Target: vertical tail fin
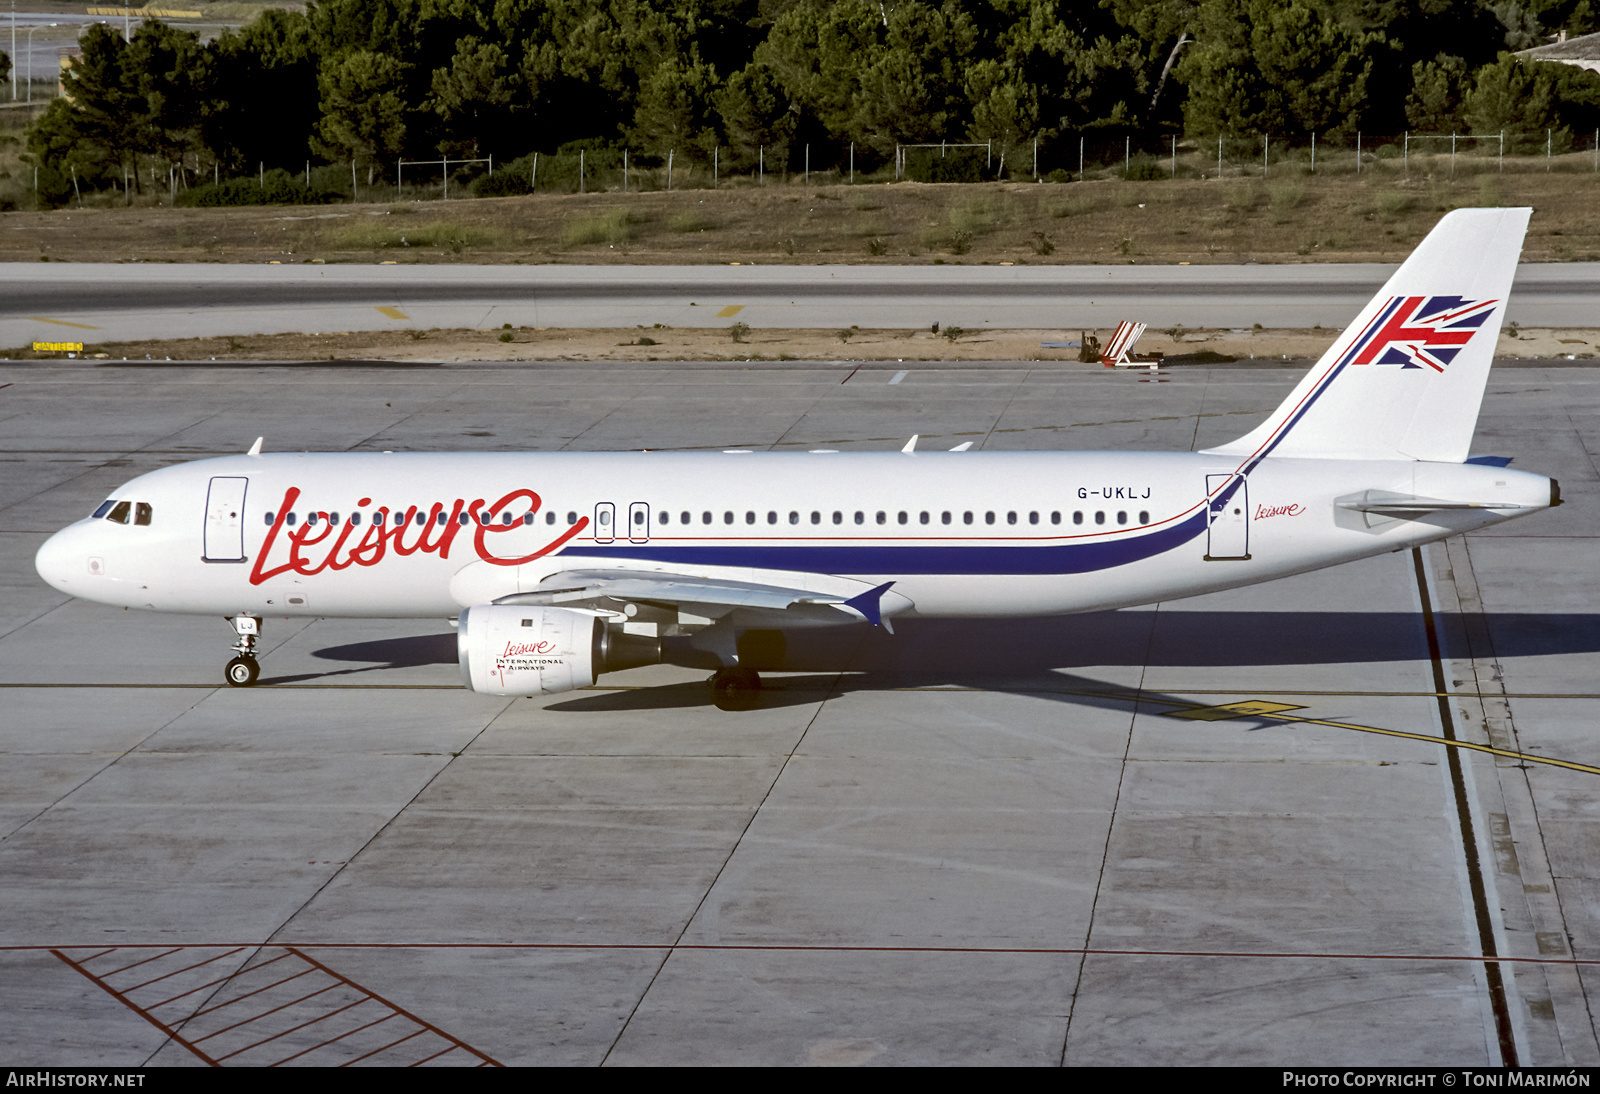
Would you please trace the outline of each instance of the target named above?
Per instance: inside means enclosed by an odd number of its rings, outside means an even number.
[[[1237,457],[1251,463],[1266,456],[1459,462],[1466,460],[1531,209],[1461,209],[1446,214],[1265,424],[1240,439],[1207,452]]]

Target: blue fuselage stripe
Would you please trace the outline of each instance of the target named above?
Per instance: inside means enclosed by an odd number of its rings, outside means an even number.
[[[578,556],[656,562],[685,567],[740,567],[813,573],[853,574],[1034,575],[1090,573],[1142,561],[1187,543],[1207,531],[1208,514],[1204,507],[1189,518],[1169,528],[1094,542],[1020,546],[980,545],[967,546],[867,545],[772,546],[758,545],[672,546],[650,544],[570,545],[560,553],[562,557]]]

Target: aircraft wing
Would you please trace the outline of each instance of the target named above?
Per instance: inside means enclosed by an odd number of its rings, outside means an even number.
[[[664,607],[688,607],[695,614],[714,620],[740,609],[777,613],[813,623],[842,623],[863,620],[874,625],[885,625],[886,617],[912,605],[907,598],[890,592],[893,581],[878,585],[818,575],[817,581],[808,581],[809,575],[793,574],[794,583],[774,583],[651,571],[619,570],[571,570],[547,576],[531,588],[496,598],[493,603],[588,608],[616,612],[629,602]]]

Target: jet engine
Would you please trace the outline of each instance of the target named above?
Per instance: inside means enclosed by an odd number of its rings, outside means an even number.
[[[660,662],[660,639],[624,633],[619,624],[609,623],[606,613],[551,607],[489,604],[475,606],[460,613],[458,628],[458,661],[465,686],[475,692],[504,696],[530,696],[554,694],[592,685],[600,673]]]

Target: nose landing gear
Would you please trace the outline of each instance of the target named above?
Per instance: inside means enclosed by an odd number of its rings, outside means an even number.
[[[237,654],[226,666],[224,672],[225,679],[230,686],[245,687],[254,685],[259,677],[260,670],[256,655],[256,648],[259,641],[261,621],[259,617],[241,615],[228,618],[238,638],[232,648]]]

